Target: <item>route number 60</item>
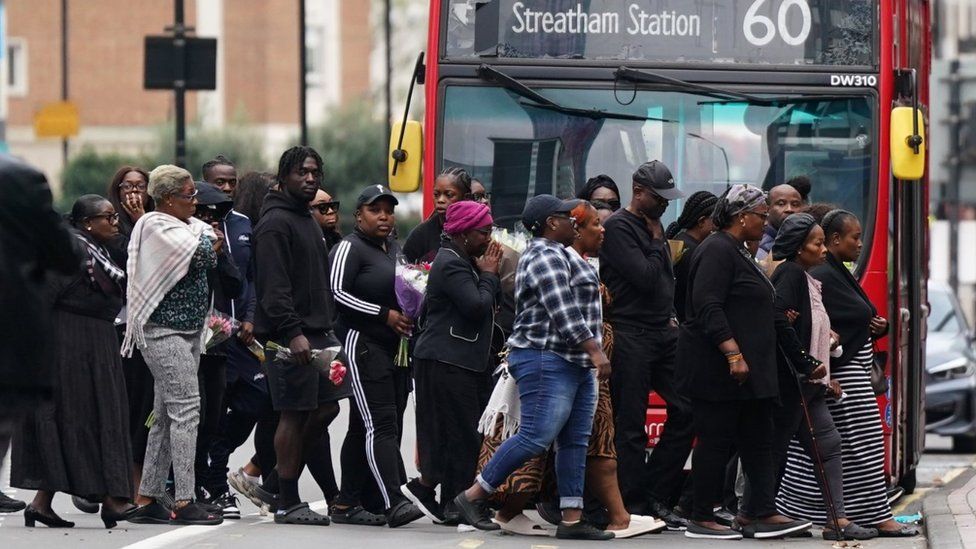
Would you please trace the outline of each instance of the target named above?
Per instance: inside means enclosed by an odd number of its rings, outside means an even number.
[[[769,17],[757,13],[767,0],[754,0],[745,15],[743,23],[743,34],[749,43],[759,47],[764,46],[772,42],[778,32],[781,38],[787,45],[794,46],[802,45],[809,36],[812,23],[812,15],[807,0],[782,0],[779,6],[776,23]],[[802,21],[799,31],[794,34],[787,24],[787,18],[792,8],[799,9]],[[754,31],[757,27],[761,34],[757,35]]]

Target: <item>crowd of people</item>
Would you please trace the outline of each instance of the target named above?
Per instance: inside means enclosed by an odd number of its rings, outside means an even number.
[[[665,164],[655,160],[636,167],[626,205],[614,180],[603,174],[588,180],[576,197],[530,196],[521,215],[525,246],[497,237],[487,187],[460,168],[449,168],[434,179],[432,215],[398,244],[396,196],[382,185],[368,185],[346,209],[322,188],[323,160],[313,148],[296,146],[282,153],[276,173],[238,174],[233,161],[220,155],[202,166],[199,180],[177,166],[120,167],[104,195],[83,195],[59,224],[49,206],[36,216],[49,222],[33,261],[41,272],[16,299],[37,299],[54,339],[35,362],[52,383],[14,423],[0,424],[0,435],[12,434],[11,485],[37,492],[29,505],[0,494],[0,512],[23,511],[25,526],[72,527],[51,505],[59,491],[112,529],[118,522],[211,525],[240,517],[237,494],[272,512],[277,524],[402,527],[425,516],[436,524],[572,539],[603,540],[673,530],[701,539],[779,538],[805,535],[817,523],[828,540],[917,535],[916,529],[895,523],[886,496],[883,437],[871,372],[875,342],[889,331],[848,267],[861,253],[861,227],[856,215],[831,205],[809,203],[813,182],[803,176],[765,192],[751,185],[732,184],[720,197],[703,190],[685,197]],[[398,291],[404,265],[419,265],[428,282],[419,315],[408,311]],[[644,419],[651,390],[667,403],[667,421],[649,457]],[[329,429],[344,400],[350,411],[336,479]],[[298,491],[306,467],[328,503],[328,513],[315,512]],[[403,423],[410,393],[415,393],[417,447],[403,447]],[[243,465],[228,460],[253,434],[254,455]],[[669,227],[661,221],[672,202],[682,198],[684,208]],[[415,460],[421,476],[408,480],[403,455]],[[339,214],[354,216],[353,232],[340,234]],[[549,527],[523,512],[533,508]]]

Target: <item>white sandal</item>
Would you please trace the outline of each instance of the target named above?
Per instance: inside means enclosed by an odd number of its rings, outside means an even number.
[[[631,519],[628,528],[621,530],[606,530],[614,533],[615,539],[624,539],[657,532],[664,531],[667,527],[665,522],[653,517],[636,515],[631,515]]]
[[[524,514],[520,513],[505,523],[496,517],[492,520],[500,525],[502,531],[509,534],[528,536],[535,536],[548,537],[552,534],[542,526],[536,523]]]

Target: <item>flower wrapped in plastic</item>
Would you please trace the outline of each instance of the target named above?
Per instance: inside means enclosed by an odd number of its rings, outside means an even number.
[[[523,230],[518,230],[510,231],[507,229],[499,227],[493,227],[491,235],[492,240],[510,248],[521,255],[525,250],[531,237],[528,233]]]
[[[313,349],[310,351],[311,361],[310,366],[317,368],[321,374],[326,375],[333,384],[337,386],[341,384],[346,374],[346,367],[341,361],[337,359],[342,350],[342,346],[332,346],[322,349]],[[266,345],[267,351],[274,351],[276,359],[288,362],[293,361],[293,357],[289,348],[278,344],[270,340]]]
[[[412,321],[416,321],[420,315],[423,306],[431,264],[429,263],[412,264],[406,261],[404,257],[400,255],[395,273],[395,292],[401,313]],[[405,367],[409,366],[409,336],[402,336],[395,360],[396,366]]]
[[[204,344],[205,350],[209,350],[229,339],[240,327],[240,322],[228,315],[218,311],[212,310],[205,323]]]

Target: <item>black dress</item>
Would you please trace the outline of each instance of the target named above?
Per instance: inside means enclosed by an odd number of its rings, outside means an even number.
[[[104,496],[130,498],[134,491],[131,472],[132,454],[129,441],[128,405],[118,341],[113,323],[122,303],[122,288],[110,279],[95,264],[97,284],[87,271],[77,276],[52,279],[46,288],[54,324],[52,348],[54,357],[55,381],[54,398],[24,417],[14,438],[10,484],[19,488],[62,492],[94,499]]]

